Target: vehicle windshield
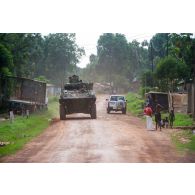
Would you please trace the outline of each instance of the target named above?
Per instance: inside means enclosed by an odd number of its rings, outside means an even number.
[[[121,100],[125,101],[124,96],[111,96],[110,101],[116,101]]]

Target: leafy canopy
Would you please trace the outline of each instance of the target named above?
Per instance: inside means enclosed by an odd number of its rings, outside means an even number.
[[[11,71],[14,71],[12,70],[13,68],[13,58],[10,51],[4,46],[5,45],[0,44],[0,73],[7,75],[11,75]]]

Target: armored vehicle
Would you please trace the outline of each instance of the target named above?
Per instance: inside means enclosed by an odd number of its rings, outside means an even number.
[[[96,119],[96,97],[92,89],[93,89],[93,83],[85,83],[81,81],[77,75],[72,75],[74,76],[69,77],[69,83],[65,84],[64,88],[62,90],[61,95],[59,100],[60,106],[60,117],[61,121],[66,119],[66,115],[76,113],[81,113],[90,114],[92,119]]]

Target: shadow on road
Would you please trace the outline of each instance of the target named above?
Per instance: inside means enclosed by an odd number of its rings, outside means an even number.
[[[82,120],[91,119],[91,117],[68,117],[64,120]]]
[[[124,115],[121,113],[117,112],[113,112],[111,113],[110,111],[109,115]]]

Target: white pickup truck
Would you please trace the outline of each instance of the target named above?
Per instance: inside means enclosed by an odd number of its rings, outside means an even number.
[[[107,109],[107,113],[110,113],[110,111],[116,111],[114,112],[121,111],[122,111],[122,114],[126,114],[127,105],[127,101],[125,100],[125,96],[121,95],[111,95],[109,99],[105,99],[108,101]]]

